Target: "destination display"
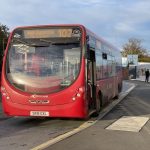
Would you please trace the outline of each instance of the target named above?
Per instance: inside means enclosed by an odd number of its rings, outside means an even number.
[[[80,31],[79,29],[75,30],[71,29],[25,29],[24,32],[24,38],[49,38],[64,37],[74,37],[78,35],[79,37],[80,35]]]

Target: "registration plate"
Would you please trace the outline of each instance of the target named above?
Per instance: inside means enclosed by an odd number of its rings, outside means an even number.
[[[30,111],[30,116],[49,116],[49,112],[45,111]]]

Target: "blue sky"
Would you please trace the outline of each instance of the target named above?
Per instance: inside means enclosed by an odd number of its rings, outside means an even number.
[[[150,0],[2,0],[0,7],[0,23],[7,25],[11,30],[18,26],[31,25],[54,24],[70,24],[77,23],[82,24],[100,36],[120,49],[121,49],[123,44],[127,42],[129,38],[137,38],[142,40],[142,44],[144,48],[148,49],[150,52]]]

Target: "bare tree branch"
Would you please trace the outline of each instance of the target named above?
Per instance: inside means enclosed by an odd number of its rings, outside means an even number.
[[[136,54],[140,57],[139,58],[143,56],[147,53],[145,48],[143,48],[141,44],[141,40],[139,39],[134,38],[130,38],[127,43],[123,45],[123,51],[121,52],[123,57],[128,57],[126,56],[130,54],[134,55],[132,54]]]

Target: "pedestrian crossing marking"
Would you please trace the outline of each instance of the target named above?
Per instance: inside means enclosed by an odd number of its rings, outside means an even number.
[[[147,122],[149,119],[148,117],[144,117],[128,116],[124,116],[122,117],[112,124],[105,129],[109,130],[113,130],[128,131],[135,132],[139,132],[142,128]]]

